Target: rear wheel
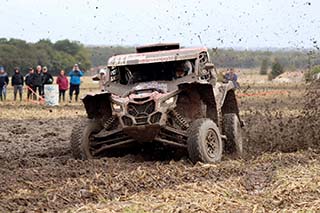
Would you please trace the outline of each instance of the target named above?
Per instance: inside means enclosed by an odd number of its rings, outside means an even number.
[[[225,145],[225,149],[226,153],[235,155],[240,158],[243,154],[243,141],[241,131],[241,125],[238,117],[236,113],[231,113],[229,114],[225,114],[224,117],[224,134],[226,135],[227,139]]]
[[[94,158],[91,151],[90,147],[91,139],[92,134],[95,133],[99,132],[102,128],[101,123],[95,120],[84,120],[75,125],[72,131],[70,143],[71,143],[71,150],[73,155],[76,159],[80,159],[84,160]]]
[[[222,155],[223,147],[221,138],[219,130],[215,123],[209,119],[198,119],[193,122],[188,131],[188,136],[187,145],[189,156],[192,162],[195,163],[199,161],[206,163],[213,163],[221,161]]]

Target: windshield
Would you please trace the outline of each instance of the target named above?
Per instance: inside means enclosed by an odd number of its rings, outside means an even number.
[[[111,70],[111,81],[126,85],[129,84],[133,84],[142,82],[159,81],[169,81],[186,76],[194,72],[194,66],[195,60],[186,60],[184,61],[176,61],[159,63],[141,64],[125,66],[120,66],[115,68]]]

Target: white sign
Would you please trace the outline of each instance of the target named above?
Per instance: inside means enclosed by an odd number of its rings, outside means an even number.
[[[45,101],[46,105],[50,106],[54,106],[59,105],[59,92],[58,85],[44,85],[44,89]]]

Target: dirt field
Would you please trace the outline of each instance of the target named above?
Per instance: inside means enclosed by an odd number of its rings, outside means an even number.
[[[268,85],[254,84],[247,88],[240,99],[242,117],[247,125],[244,129],[246,153],[244,159],[236,160],[225,158],[221,163],[214,165],[200,164],[192,165],[186,157],[176,161],[170,158],[162,159],[156,156],[150,159],[150,153],[135,155],[128,155],[124,157],[85,161],[77,161],[72,158],[69,147],[69,137],[73,124],[85,115],[82,104],[66,104],[62,106],[50,108],[38,105],[8,102],[0,104],[0,212],[58,211],[63,212],[207,212],[223,211],[255,212],[288,210],[293,211],[303,210],[320,211],[320,145],[319,120],[320,88],[319,83],[310,86],[289,84]]]

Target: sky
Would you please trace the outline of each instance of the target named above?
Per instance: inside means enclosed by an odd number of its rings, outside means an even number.
[[[320,0],[218,0],[115,0],[0,0],[0,24],[1,28],[0,37],[5,38],[17,38],[32,42],[47,38],[53,41],[64,39],[76,40],[87,45],[119,45],[134,46],[144,44],[163,42],[179,42],[184,46],[203,46],[223,48],[237,48],[244,49],[267,48],[317,48],[320,41]]]

